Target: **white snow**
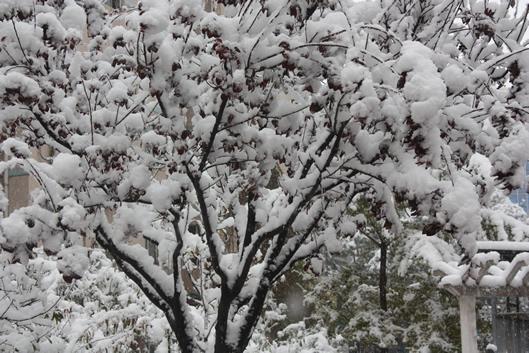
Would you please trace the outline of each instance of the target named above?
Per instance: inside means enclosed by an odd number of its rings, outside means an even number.
[[[83,177],[84,174],[81,165],[81,160],[79,156],[65,153],[60,153],[54,157],[52,164],[53,171],[57,180],[62,183],[67,185],[71,185],[78,184]]]
[[[20,158],[28,158],[31,156],[31,152],[27,144],[15,138],[10,137],[1,143],[1,148],[4,153],[9,156],[14,156]]]
[[[85,33],[86,29],[87,18],[86,14],[84,10],[81,6],[77,5],[74,0],[65,1],[66,6],[63,10],[60,18],[62,25],[66,28],[73,28],[77,30],[81,33]]]
[[[503,251],[507,250],[510,251],[529,252],[529,242],[505,241],[477,241],[476,244],[478,250],[497,251]]]
[[[129,179],[133,187],[137,188],[138,189],[146,189],[149,185],[150,184],[151,176],[149,169],[144,165],[139,165],[131,169]]]

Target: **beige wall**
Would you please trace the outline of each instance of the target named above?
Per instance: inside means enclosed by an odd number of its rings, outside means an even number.
[[[8,183],[8,188],[7,192],[8,200],[8,213],[12,213],[15,209],[29,205],[29,190],[30,178],[27,174],[25,175],[17,175],[9,176]]]
[[[8,198],[8,214],[19,208],[27,206],[30,204],[30,195],[33,190],[40,187],[36,179],[20,167],[15,167],[6,172],[7,175],[1,175],[2,185],[7,198]],[[49,147],[45,146],[41,148],[32,150],[32,158],[43,163],[47,157],[53,155],[53,149]],[[0,158],[4,159],[3,154]]]

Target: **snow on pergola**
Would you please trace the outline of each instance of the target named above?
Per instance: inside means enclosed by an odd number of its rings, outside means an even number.
[[[462,263],[452,262],[438,262],[435,266],[435,273],[441,276],[439,287],[444,289],[458,297],[460,308],[460,314],[462,349],[462,353],[477,353],[476,304],[476,297],[529,297],[529,242],[493,241],[479,241],[477,245],[478,252],[468,261]]]

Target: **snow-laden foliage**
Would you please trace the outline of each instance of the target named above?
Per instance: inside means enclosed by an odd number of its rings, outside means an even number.
[[[158,348],[161,352],[170,351],[170,347],[175,345],[170,327],[162,312],[154,306],[135,284],[113,265],[101,250],[95,249],[90,252],[90,265],[81,280],[76,281],[71,285],[59,280],[55,291],[62,299],[54,312],[56,323],[54,334],[62,340],[62,345],[55,348],[59,352],[86,353],[127,352],[151,352]]]
[[[487,203],[496,184],[508,190],[521,183],[521,166],[529,153],[529,137],[526,129],[529,56],[521,42],[529,22],[510,14],[511,2],[482,3],[451,0],[323,1],[306,0],[218,1],[225,5],[223,15],[205,12],[199,0],[145,0],[114,22],[97,1],[29,1],[3,1],[0,5],[0,118],[3,151],[7,157],[0,169],[23,167],[41,186],[30,205],[1,220],[0,243],[8,263],[26,263],[36,243],[58,256],[58,267],[67,281],[80,277],[89,265],[82,238],[94,236],[123,270],[165,314],[183,352],[243,352],[259,319],[267,294],[276,282],[295,262],[323,249],[331,253],[341,248],[336,239],[362,225],[362,219],[346,212],[351,203],[360,197],[368,202],[378,221],[395,233],[401,228],[398,205],[404,205],[424,220],[424,233],[448,232],[471,255],[475,250],[474,241],[481,230],[481,207]],[[137,243],[145,237],[159,243],[155,258]],[[477,158],[485,159],[491,166],[488,177],[472,163]],[[55,152],[43,160],[34,156],[47,145]]]
[[[155,349],[165,350],[176,345],[172,339],[172,331],[162,312],[152,305],[139,288],[114,266],[101,250],[95,249],[90,252],[90,264],[82,279],[76,281],[71,284],[65,283],[57,269],[56,261],[39,250],[37,256],[28,262],[26,268],[16,275],[13,266],[3,269],[4,273],[11,269],[10,277],[3,277],[2,317],[0,317],[0,352],[18,352],[63,353],[67,352],[92,353],[125,352],[130,351],[147,353]]]
[[[21,264],[6,264],[5,252],[0,255],[2,259],[0,266],[1,275],[0,284],[0,352],[31,352],[38,351],[40,342],[48,338],[53,328],[53,322],[50,314],[56,309],[60,298],[47,290],[55,283],[54,271],[56,272],[54,263],[38,258],[31,260],[25,266]]]
[[[335,347],[336,344],[329,339],[325,328],[317,327],[313,328],[309,328],[302,322],[289,325],[279,332],[280,340],[258,345],[253,342],[250,343],[246,352],[251,353],[288,353],[292,352],[303,353],[338,353],[339,349]],[[258,331],[254,336],[260,337],[261,332]]]

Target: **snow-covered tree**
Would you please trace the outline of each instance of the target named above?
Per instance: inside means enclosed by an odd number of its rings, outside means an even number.
[[[312,309],[311,319],[328,328],[331,337],[342,337],[342,346],[351,347],[363,352],[382,352],[402,348],[409,352],[459,352],[459,325],[457,300],[452,295],[437,288],[438,278],[432,275],[431,265],[422,256],[443,258],[436,244],[448,250],[454,251],[436,237],[437,243],[429,241],[429,237],[416,232],[404,232],[392,240],[387,252],[384,295],[385,304],[381,306],[380,289],[381,248],[364,235],[359,233],[353,239],[344,253],[345,257],[336,268],[330,269],[315,283],[313,288],[308,288],[306,297],[307,303]]]
[[[295,263],[324,249],[331,253],[340,248],[337,238],[354,232],[359,219],[347,213],[350,204],[360,198],[367,200],[376,220],[395,233],[401,228],[398,205],[403,205],[424,220],[424,232],[433,235],[442,229],[460,242],[465,252],[474,253],[474,240],[481,229],[480,207],[487,203],[495,183],[509,190],[519,184],[522,161],[527,159],[529,138],[526,128],[529,59],[522,41],[528,22],[511,14],[508,2],[498,4],[441,0],[418,1],[404,0],[353,2],[341,0],[302,0],[218,1],[225,6],[223,15],[205,12],[198,0],[141,0],[137,9],[113,21],[97,1],[22,1],[3,1],[0,5],[0,96],[2,149],[9,159],[0,164],[3,171],[18,165],[33,175],[42,188],[33,194],[33,203],[1,220],[0,244],[11,262],[25,262],[39,241],[48,253],[57,253],[59,269],[67,281],[81,276],[88,265],[82,239],[91,236],[113,256],[121,270],[164,312],[183,352],[243,352],[259,319],[267,294],[278,279]],[[479,169],[469,168],[477,155],[490,163],[492,185],[483,182]],[[44,160],[33,157],[42,146],[52,147],[56,153]],[[136,243],[144,237],[158,244],[157,251],[149,251]],[[92,38],[87,46],[82,43],[85,34]]]

